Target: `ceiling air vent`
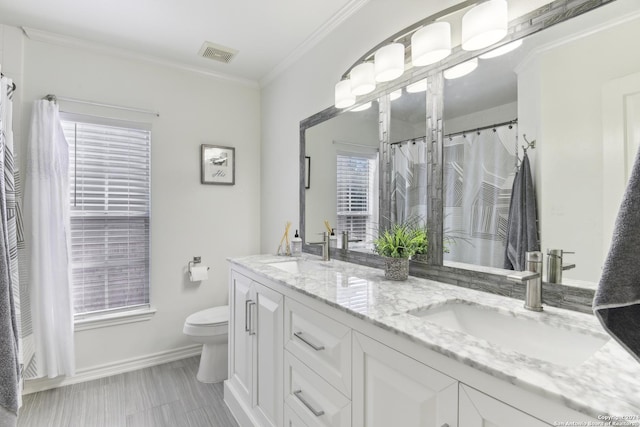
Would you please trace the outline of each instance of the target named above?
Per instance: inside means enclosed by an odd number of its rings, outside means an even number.
[[[225,63],[229,63],[238,52],[237,50],[226,47],[209,42],[204,42],[199,52],[199,56],[210,59]]]

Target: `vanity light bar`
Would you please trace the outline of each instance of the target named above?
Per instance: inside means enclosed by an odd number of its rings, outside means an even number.
[[[427,66],[441,61],[452,53],[451,36],[451,23],[437,20],[465,8],[472,7],[462,17],[462,50],[478,50],[494,44],[506,36],[508,28],[507,0],[490,0],[478,3],[474,0],[469,0],[441,12],[411,26],[379,45],[358,61],[357,65],[351,68],[349,76],[351,81],[350,95],[346,94],[346,83],[335,87],[336,108],[347,108],[353,104],[346,100],[357,96],[369,94],[375,90],[377,82],[389,82],[404,75],[405,42],[411,49],[411,62],[414,67]],[[476,69],[467,64],[468,73]],[[370,62],[372,55],[374,60]]]

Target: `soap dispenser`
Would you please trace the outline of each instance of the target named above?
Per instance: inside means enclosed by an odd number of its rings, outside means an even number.
[[[291,241],[291,252],[292,256],[297,257],[301,257],[302,253],[302,240],[299,235],[297,229],[294,236]]]
[[[335,229],[333,228],[332,227],[331,232],[329,238],[329,247],[332,248],[337,248],[337,237],[335,234]]]

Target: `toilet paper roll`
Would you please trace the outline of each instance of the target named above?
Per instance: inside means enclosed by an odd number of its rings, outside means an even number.
[[[189,275],[191,282],[206,280],[208,279],[208,267],[206,266],[191,266],[189,270]]]

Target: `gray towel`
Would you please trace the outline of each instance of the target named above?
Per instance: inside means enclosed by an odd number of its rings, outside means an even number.
[[[593,308],[596,315],[605,329],[628,351],[640,362],[640,264],[638,260],[640,253],[640,150],[636,156],[635,162],[631,175],[617,218],[611,244],[600,281],[593,302]]]
[[[513,184],[510,204],[506,238],[506,245],[504,269],[523,271],[525,267],[525,254],[529,251],[538,251],[539,247],[537,223],[536,201],[528,156],[525,152],[520,168],[516,174]]]

